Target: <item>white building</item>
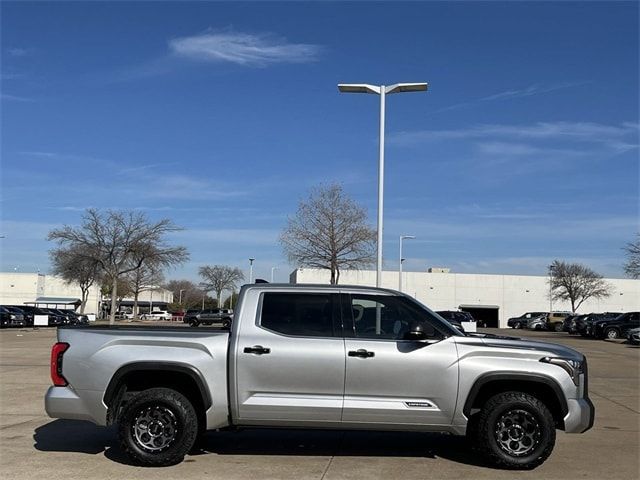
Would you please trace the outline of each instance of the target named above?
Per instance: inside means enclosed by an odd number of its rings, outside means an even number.
[[[0,305],[21,305],[27,303],[37,303],[41,306],[48,306],[52,308],[73,308],[75,303],[79,306],[82,296],[80,287],[75,284],[67,284],[64,279],[56,276],[37,273],[9,272],[0,272]],[[166,309],[168,305],[173,302],[173,292],[159,286],[155,286],[140,293],[138,302],[141,311]],[[84,313],[93,313],[100,316],[101,309],[109,308],[110,302],[108,297],[102,298],[99,285],[95,285],[90,288]],[[120,303],[122,309],[130,308],[133,304],[133,298],[124,298]]]
[[[489,326],[506,327],[508,318],[518,316],[529,311],[570,310],[570,303],[554,302],[550,305],[548,276],[539,276],[449,273],[447,269],[431,269],[431,272],[403,272],[403,291],[420,301],[433,310],[456,310],[460,309],[471,312],[475,318]],[[609,278],[605,280],[612,286],[612,294],[604,299],[588,299],[577,310],[582,313],[640,311],[640,280]],[[375,286],[377,272],[365,270],[347,270],[340,272],[339,284]],[[300,268],[292,272],[290,276],[291,283],[310,283],[327,284],[330,280],[329,270],[305,269]],[[383,271],[381,287],[397,290],[399,285],[399,275],[397,271]]]
[[[64,308],[63,304],[81,301],[82,296],[80,287],[75,284],[69,284],[59,277],[37,273],[3,272],[0,275],[0,305],[21,305],[27,303],[40,302],[44,307],[47,303],[53,308]],[[85,313],[98,313],[101,296],[99,287],[94,285],[90,289],[85,309]]]

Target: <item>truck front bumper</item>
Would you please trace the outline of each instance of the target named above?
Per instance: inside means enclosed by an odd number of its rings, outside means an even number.
[[[595,407],[589,398],[582,398],[578,399],[567,399],[568,412],[564,419],[565,433],[582,433],[592,428],[595,418]]]
[[[90,396],[87,402],[77,394],[75,390],[70,387],[50,386],[45,396],[45,410],[50,417],[57,418],[83,420],[87,420],[100,425],[105,425],[105,420],[106,408],[98,411],[93,411],[87,407],[87,404],[103,406],[100,392],[83,391],[83,396]]]

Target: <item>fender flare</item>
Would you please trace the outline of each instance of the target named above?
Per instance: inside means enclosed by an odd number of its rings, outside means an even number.
[[[526,372],[501,372],[481,374],[475,381],[464,403],[463,412],[466,417],[469,418],[472,406],[482,387],[494,381],[521,381],[536,384],[542,384],[551,388],[557,399],[561,409],[562,418],[568,413],[568,407],[566,398],[562,389],[558,382],[552,378],[544,375]]]
[[[185,374],[193,380],[198,388],[206,411],[212,406],[211,394],[206,386],[207,385],[201,373],[194,366],[176,362],[170,362],[140,361],[126,364],[120,367],[113,375],[108,385],[103,398],[105,405],[109,406],[117,395],[119,391],[124,377],[132,372],[145,371],[168,371]]]

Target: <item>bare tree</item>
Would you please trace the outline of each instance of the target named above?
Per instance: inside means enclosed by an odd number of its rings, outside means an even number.
[[[557,260],[554,260],[550,267],[551,296],[553,300],[570,301],[573,313],[580,307],[583,302],[590,298],[604,298],[611,295],[611,286],[597,273],[586,266],[576,263],[569,263]]]
[[[61,277],[69,284],[77,284],[81,290],[81,299],[80,314],[84,313],[90,289],[94,284],[98,278],[99,272],[99,266],[97,262],[78,247],[52,249],[49,253],[52,265],[52,273]]]
[[[624,266],[625,273],[630,277],[634,279],[640,278],[640,232],[636,237],[635,241],[630,242],[623,248],[626,252],[627,260]]]
[[[341,269],[359,268],[372,264],[374,260],[376,231],[367,224],[366,211],[346,195],[340,185],[321,186],[313,189],[308,199],[299,203],[296,215],[288,218],[288,224],[279,237],[285,254],[291,263],[304,267],[327,269],[331,271],[331,284],[338,284]]]
[[[157,264],[143,263],[140,267],[127,274],[126,278],[128,282],[130,291],[132,292],[134,299],[133,312],[134,318],[138,319],[139,311],[138,300],[141,293],[155,289],[164,282],[164,276],[162,271]]]
[[[166,245],[165,234],[181,229],[167,219],[151,223],[143,213],[134,211],[110,211],[102,213],[95,209],[89,209],[85,212],[81,227],[66,226],[52,230],[47,239],[57,242],[61,248],[77,248],[89,258],[97,262],[104,275],[111,283],[111,301],[110,324],[115,324],[116,301],[118,290],[118,279],[140,267],[145,261],[168,265],[177,265],[187,260],[188,254],[185,248]]]
[[[210,266],[206,265],[199,268],[199,274],[203,279],[202,286],[207,291],[213,290],[217,296],[218,307],[222,307],[221,296],[223,290],[235,290],[237,283],[244,279],[244,275],[240,269],[223,265],[216,265]]]
[[[170,280],[165,286],[165,288],[173,292],[174,303],[177,308],[183,308],[187,309],[192,307],[201,305],[202,300],[205,292],[193,282],[188,280]]]

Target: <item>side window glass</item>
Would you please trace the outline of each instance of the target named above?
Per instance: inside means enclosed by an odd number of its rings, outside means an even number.
[[[334,328],[334,299],[332,294],[320,294],[267,292],[263,294],[260,324],[264,328],[287,335],[311,337],[331,337],[336,336],[338,328]]]
[[[411,339],[410,332],[417,329],[425,332],[425,338],[441,338],[434,328],[428,317],[428,312],[420,310],[417,306],[408,304],[406,300],[400,297],[388,296],[362,295],[355,294],[351,296],[350,305],[355,337],[361,338],[397,340]]]

